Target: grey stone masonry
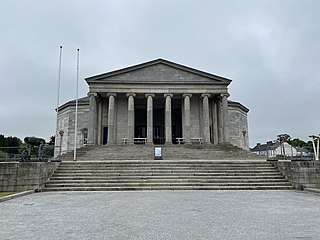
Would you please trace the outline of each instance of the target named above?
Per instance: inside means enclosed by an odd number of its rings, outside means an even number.
[[[155,97],[155,94],[145,94],[145,96],[147,99],[147,142],[148,144],[152,144],[153,142],[153,97]]]
[[[108,143],[111,144],[115,144],[115,100],[116,94],[114,93],[109,93],[108,95],[109,99],[108,116]]]
[[[135,121],[134,121],[135,116],[134,101],[134,97],[137,95],[133,93],[129,93],[125,95],[128,97],[128,144],[133,144],[134,142],[134,125]]]
[[[57,128],[56,133],[57,138],[56,145],[62,145],[62,153],[73,150],[75,133],[82,142],[77,143],[77,148],[87,144],[92,145],[149,144],[203,144],[201,143],[216,145],[220,143],[229,143],[244,149],[248,149],[248,137],[247,114],[249,110],[239,103],[228,101],[228,86],[232,80],[161,59],[152,61],[110,72],[86,78],[89,88],[89,97],[81,100],[81,113],[77,115],[81,122],[76,134],[74,128],[75,120],[75,101],[71,101],[59,107]],[[63,136],[59,137],[60,131],[64,132]],[[139,139],[133,139],[136,133]]]
[[[217,103],[217,115],[218,121],[217,119],[218,131],[218,143],[222,143],[224,142],[223,137],[224,139],[223,130],[223,119],[222,104],[220,100]]]
[[[222,103],[223,119],[223,141],[224,143],[228,143],[229,141],[229,125],[228,108],[228,102],[227,98],[229,97],[229,94],[221,94],[222,100],[221,99]]]
[[[203,116],[203,127],[202,125],[203,133],[203,142],[206,143],[210,143],[210,134],[209,117],[209,97],[211,97],[211,95],[209,94],[202,94],[201,96],[203,99],[203,106],[202,110]]]
[[[89,110],[89,114],[88,137],[88,144],[96,144],[96,134],[95,130],[97,125],[97,102],[96,97],[97,99],[97,93],[89,93],[89,106],[90,106]]]
[[[191,142],[191,128],[190,103],[190,99],[192,96],[192,94],[183,94],[184,102],[184,133],[185,143],[190,144]]]
[[[278,168],[281,173],[287,178],[296,189],[307,188],[313,188],[320,189],[320,161],[276,161],[271,163]]]
[[[171,104],[171,99],[173,96],[173,94],[164,94],[165,100],[165,141],[166,139],[165,143],[167,144],[171,144],[172,142],[172,129],[171,112],[172,107]]]
[[[14,192],[30,190],[39,190],[43,188],[45,183],[47,182],[53,173],[58,167],[61,163],[53,162],[29,162],[25,163],[13,162],[0,162],[0,191],[12,191]]]
[[[218,105],[215,99],[213,99],[212,104],[212,132],[213,140],[213,144],[217,144],[219,143],[218,138],[218,122],[217,109],[217,105]]]

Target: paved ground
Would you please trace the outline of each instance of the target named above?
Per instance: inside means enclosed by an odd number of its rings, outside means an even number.
[[[306,192],[286,191],[178,191],[174,192],[165,191],[161,192],[78,192],[38,193],[0,203],[0,240],[12,239],[17,240],[75,239],[79,240],[84,239],[183,239],[246,239],[270,239],[274,240],[283,239],[287,240],[296,239],[300,240],[313,239],[320,240],[320,195]]]

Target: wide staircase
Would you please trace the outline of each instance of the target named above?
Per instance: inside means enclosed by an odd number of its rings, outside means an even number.
[[[106,160],[102,161],[63,161],[60,166],[45,186],[44,191],[112,191],[135,190],[275,190],[292,189],[290,183],[268,162],[264,160]]]
[[[246,150],[241,149],[230,144],[209,145],[203,144],[189,144],[191,145],[183,144],[179,145],[175,144],[176,145],[160,145],[162,152],[162,158],[165,160],[213,160],[252,160],[259,159],[259,156]],[[94,161],[117,160],[149,160],[154,158],[154,146],[139,144],[134,145],[87,145],[77,150],[76,159],[78,161]],[[73,153],[69,152],[61,157],[61,161],[73,161]]]
[[[280,189],[292,189],[290,183],[267,161],[248,151],[226,144],[216,145],[193,144],[189,145],[180,145],[162,146],[162,160],[154,160],[154,146],[142,145],[86,146],[77,151],[77,161],[73,161],[73,153],[63,154],[61,164],[45,187],[43,191],[110,191],[133,190],[257,190]]]

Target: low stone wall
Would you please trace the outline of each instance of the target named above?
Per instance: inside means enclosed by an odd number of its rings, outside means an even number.
[[[17,191],[36,190],[41,190],[44,186],[44,185],[48,180],[56,169],[57,169],[60,164],[59,162],[28,162],[24,163],[16,162],[0,162],[0,191],[12,191],[19,192]]]
[[[320,162],[318,161],[275,161],[271,163],[273,164],[273,166],[277,167],[282,174],[283,175],[291,182],[296,189],[307,188],[313,188],[320,189]]]

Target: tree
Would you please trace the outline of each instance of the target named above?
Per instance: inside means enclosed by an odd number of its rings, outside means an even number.
[[[6,137],[2,134],[0,134],[0,147],[7,147],[8,145],[7,144]]]
[[[7,142],[7,146],[11,148],[9,148],[9,153],[12,154],[17,154],[19,152],[18,149],[22,143],[22,142],[19,138],[11,136],[6,138]]]
[[[289,134],[279,134],[278,136],[277,134],[277,139],[280,143],[282,151],[282,155],[286,156],[285,155],[285,150],[284,143],[286,142],[290,142],[291,138]]]
[[[307,147],[308,145],[308,143],[298,138],[296,138],[292,140],[291,139],[290,143],[292,146],[297,147]]]
[[[55,137],[56,136],[52,135],[49,140],[49,143],[47,144],[51,145],[55,145]]]

